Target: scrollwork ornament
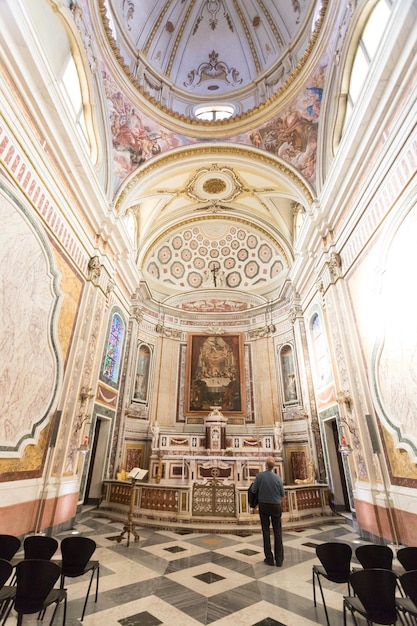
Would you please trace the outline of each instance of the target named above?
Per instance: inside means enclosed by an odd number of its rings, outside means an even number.
[[[182,334],[180,330],[164,326],[163,324],[159,323],[155,326],[155,330],[158,334],[168,338],[179,339],[181,339]]]
[[[337,400],[339,404],[341,404],[345,405],[349,410],[351,407],[353,402],[351,394],[349,390],[342,390],[337,393]]]
[[[114,291],[116,284],[114,280],[110,279],[109,279],[107,283],[106,290],[106,295],[108,296]]]
[[[72,13],[73,13],[74,21],[78,29],[83,42],[89,65],[91,70],[93,74],[97,72],[98,64],[97,59],[94,53],[93,48],[91,36],[89,33],[83,14],[82,9],[78,6],[77,2],[71,2],[69,7]]]
[[[91,257],[88,264],[89,276],[89,280],[96,281],[99,279],[101,274],[102,268],[99,257],[96,255],[92,257]]]
[[[332,279],[336,279],[340,276],[340,272],[342,263],[341,262],[341,258],[339,254],[335,252],[332,252],[330,257],[329,266],[330,276],[331,274]]]
[[[251,339],[255,339],[270,336],[274,331],[275,333],[276,328],[274,324],[269,324],[269,325],[248,331],[248,334]]]
[[[131,310],[131,314],[138,324],[139,324],[139,326],[143,319],[143,313],[141,307],[138,305],[133,305]]]
[[[297,317],[297,311],[295,306],[292,306],[289,311],[288,317],[293,325],[295,324]]]

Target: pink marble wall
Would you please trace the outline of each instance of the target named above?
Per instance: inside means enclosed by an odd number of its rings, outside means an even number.
[[[39,510],[39,501],[33,500],[15,504],[1,508],[0,523],[0,533],[11,534],[19,536],[35,529]],[[55,526],[70,520],[76,513],[78,497],[78,492],[53,499],[47,500],[42,507],[43,510],[39,525],[39,530],[45,530],[51,526]]]
[[[393,530],[388,509],[359,500],[355,500],[355,505],[357,520],[362,529],[390,541],[395,543],[396,535],[399,543],[406,545],[417,545],[417,514],[406,511],[402,511],[393,509],[392,514],[395,525],[395,531]]]

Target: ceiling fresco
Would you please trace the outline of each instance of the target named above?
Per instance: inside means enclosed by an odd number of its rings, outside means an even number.
[[[308,85],[301,90],[287,107],[263,123],[246,132],[231,138],[223,138],[226,143],[247,145],[272,154],[295,168],[306,181],[314,187],[315,183],[317,138],[319,127],[319,119],[327,60],[323,59],[323,63],[310,78]],[[116,191],[127,177],[140,166],[154,157],[176,148],[201,143],[198,138],[181,135],[158,123],[142,113],[133,102],[120,91],[120,87],[103,67],[102,72],[106,90],[114,157],[114,183]],[[209,137],[205,141],[216,142]]]

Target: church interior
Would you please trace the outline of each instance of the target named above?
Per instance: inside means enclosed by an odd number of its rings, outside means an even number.
[[[417,0],[1,0],[0,101],[1,313],[7,324],[0,334],[0,532],[23,536],[33,533],[58,534],[74,527],[87,510],[117,525],[119,542],[136,544],[144,532],[231,533],[235,528],[259,534],[259,519],[248,504],[247,489],[270,455],[284,484],[283,525],[289,532],[337,519],[361,539],[400,546],[417,545],[417,390],[417,299],[411,280],[417,249]]]

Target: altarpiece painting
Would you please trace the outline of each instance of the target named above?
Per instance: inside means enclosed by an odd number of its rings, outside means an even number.
[[[206,415],[214,405],[221,408],[222,413],[237,416],[243,415],[245,410],[245,385],[243,361],[243,336],[239,334],[210,335],[204,334],[191,334],[188,339],[187,350],[186,389],[186,414]]]

